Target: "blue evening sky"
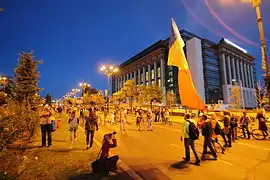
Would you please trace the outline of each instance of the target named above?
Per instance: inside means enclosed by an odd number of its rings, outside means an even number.
[[[203,0],[0,0],[0,6],[6,10],[0,13],[0,75],[12,75],[13,71],[17,64],[18,53],[22,50],[27,51],[34,50],[36,59],[43,60],[43,64],[38,67],[41,74],[40,87],[44,88],[42,95],[50,93],[55,97],[61,96],[77,86],[80,81],[87,81],[94,87],[101,89],[106,89],[106,77],[98,71],[99,66],[104,63],[117,65],[126,60],[158,40],[167,38],[170,34],[170,17],[174,18],[180,29],[186,29],[202,37],[218,42],[221,38],[216,34],[221,34],[236,42],[256,57],[257,75],[261,74],[260,69],[260,48],[251,45],[236,37],[223,27],[210,13]],[[254,9],[248,4],[242,3],[238,0],[207,0],[211,6],[222,20],[236,32],[253,42],[260,44]],[[266,10],[270,8],[270,1],[263,0],[262,15],[263,13],[266,38],[270,39],[270,12]]]

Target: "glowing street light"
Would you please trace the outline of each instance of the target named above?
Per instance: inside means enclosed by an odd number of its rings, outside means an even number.
[[[3,84],[4,90],[5,93],[6,84],[8,83],[8,78],[6,77],[0,77],[0,83]]]
[[[109,92],[110,86],[110,78],[114,73],[118,72],[118,68],[113,66],[114,65],[105,66],[104,64],[100,69],[100,71],[104,73],[108,78],[108,97],[110,93],[109,94],[110,90]]]

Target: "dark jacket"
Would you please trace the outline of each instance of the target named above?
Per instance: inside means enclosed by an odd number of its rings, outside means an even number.
[[[91,117],[86,117],[85,120],[85,130],[88,131],[93,131],[98,130],[98,126],[97,119],[95,119]]]
[[[112,139],[112,143],[111,143],[107,141],[104,142],[102,146],[100,159],[101,157],[101,159],[106,158],[108,158],[109,154],[109,152],[110,148],[114,148],[117,147],[117,143],[116,139]]]
[[[203,123],[203,124],[201,128],[202,128],[202,135],[205,137],[211,137],[213,133],[213,129],[211,123],[211,121],[207,120]]]

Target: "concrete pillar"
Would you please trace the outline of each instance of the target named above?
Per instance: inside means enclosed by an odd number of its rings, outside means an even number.
[[[222,72],[224,84],[225,86],[227,83],[227,76],[226,65],[225,56],[223,53],[221,58],[222,64]]]
[[[240,60],[240,67],[241,75],[241,79],[243,87],[245,87],[244,76],[243,68],[243,64]]]
[[[232,78],[231,73],[232,75],[231,71],[231,67],[230,56],[227,56],[227,60],[228,66],[227,72],[229,76],[227,77],[229,77],[228,82],[228,84],[232,84]]]
[[[148,64],[148,84],[151,85],[151,66],[152,65]]]
[[[137,84],[137,78],[136,73],[137,75],[136,70],[132,73],[134,73],[134,79],[133,77],[135,84]]]
[[[132,74],[134,73],[130,72],[129,79],[132,80],[133,78]]]
[[[154,79],[156,86],[157,84],[157,65],[155,61],[154,63]]]
[[[237,79],[236,72],[235,59],[233,58],[231,59],[232,65],[231,63],[233,72],[232,77],[233,79]]]
[[[160,61],[161,75],[161,87],[165,87],[165,72],[164,61],[162,58]]]
[[[240,64],[239,60],[235,59],[236,61],[236,68],[237,76],[237,80],[238,82],[241,78],[240,71],[239,65],[240,67],[239,62]]]
[[[253,70],[253,66],[251,65],[249,65],[250,72],[251,76],[250,74],[251,80],[251,87],[254,88],[255,88],[254,79]]]
[[[141,68],[139,68],[138,71],[138,85],[141,85]]]
[[[145,85],[146,84],[145,79],[146,79],[145,76],[145,67],[143,67],[143,85]]]

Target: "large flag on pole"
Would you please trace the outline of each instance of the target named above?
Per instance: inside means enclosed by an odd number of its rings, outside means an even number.
[[[184,49],[185,44],[181,36],[177,26],[173,18],[172,21],[171,33],[170,42],[169,52],[168,63],[169,66],[174,66],[178,67],[178,81],[179,91],[181,102],[182,105],[188,107],[188,108],[203,109],[205,108],[205,105],[201,99],[193,83],[192,77],[190,71],[184,52],[183,47]]]

